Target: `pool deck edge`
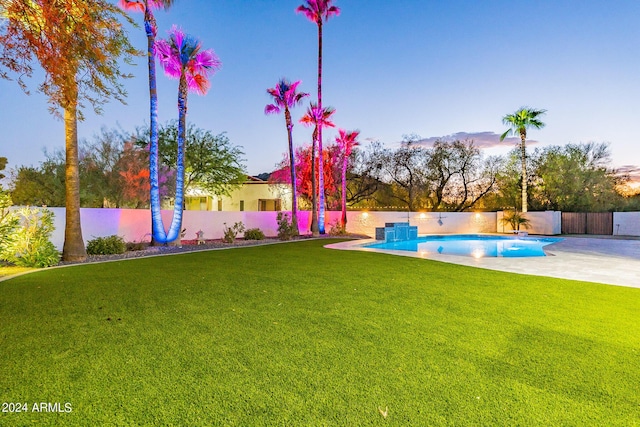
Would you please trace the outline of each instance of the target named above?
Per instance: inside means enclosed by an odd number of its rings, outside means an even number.
[[[500,271],[591,282],[611,285],[640,288],[640,240],[616,240],[592,238],[579,238],[559,236],[539,236],[543,237],[562,237],[562,241],[546,245],[545,252],[549,256],[514,258],[493,257],[477,258],[465,256],[434,254],[395,250],[380,250],[362,246],[377,241],[373,239],[352,240],[324,246],[331,249],[374,252],[425,259]]]

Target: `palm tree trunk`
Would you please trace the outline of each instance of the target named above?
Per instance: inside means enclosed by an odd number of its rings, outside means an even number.
[[[176,186],[173,219],[167,237],[167,242],[171,242],[177,239],[179,245],[181,236],[183,210],[184,190],[184,163],[185,141],[186,118],[187,110],[187,98],[188,90],[185,73],[183,73],[180,79],[178,98],[179,120],[178,119],[177,157]]]
[[[144,21],[148,44],[148,48],[147,52],[148,58],[149,82],[150,104],[150,139],[149,150],[150,194],[151,223],[152,243],[166,241],[166,235],[161,215],[161,206],[159,190],[158,149],[157,116],[157,95],[155,53],[155,20],[147,4],[145,4],[145,19]]]
[[[522,173],[522,212],[524,213],[528,211],[527,194],[527,177],[526,154],[526,147],[525,142],[526,138],[526,134],[521,132],[521,151]]]
[[[79,168],[78,151],[77,126],[77,89],[76,87],[65,109],[64,113],[66,158],[65,179],[66,210],[65,217],[65,238],[63,246],[63,261],[84,261],[87,256],[81,229]]]
[[[346,148],[344,154],[343,152],[344,158],[342,168],[342,221],[341,223],[343,231],[346,231],[347,218],[346,209],[346,182],[347,162],[348,158],[346,154]]]
[[[288,135],[289,152],[290,172],[291,181],[292,201],[291,209],[292,215],[292,226],[297,236],[299,233],[297,217],[297,182],[295,164],[295,160],[292,137],[292,128],[293,126],[290,113],[287,107],[285,110],[285,117]]]
[[[311,163],[311,173],[312,195],[312,209],[311,228],[312,236],[315,237],[319,236],[318,219],[317,204],[316,181],[315,173],[316,169],[316,157],[315,153],[316,149],[317,131],[317,126],[314,130],[312,138]]]
[[[318,181],[318,228],[320,234],[325,234],[325,201],[324,178],[324,165],[323,156],[322,133],[322,120],[320,120],[318,124],[318,162],[319,166]],[[323,114],[322,103],[322,22],[321,19],[318,23],[318,108],[320,112],[320,117],[321,119]]]

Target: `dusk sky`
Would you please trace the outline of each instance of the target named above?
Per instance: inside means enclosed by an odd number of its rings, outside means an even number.
[[[426,139],[456,135],[474,139],[487,155],[504,153],[515,144],[496,142],[505,129],[500,118],[524,106],[547,110],[544,130],[530,130],[531,147],[593,141],[610,143],[614,167],[640,167],[640,138],[637,130],[640,112],[640,2],[636,0],[598,1],[582,0],[483,0],[336,0],[342,13],[324,25],[323,104],[336,108],[335,123],[340,128],[361,130],[361,141],[378,140],[394,148],[405,134],[417,134]],[[203,48],[213,48],[222,61],[222,69],[211,79],[212,87],[207,96],[189,95],[187,122],[215,133],[226,131],[232,143],[243,147],[249,174],[272,171],[288,148],[283,116],[264,116],[264,106],[271,101],[265,91],[283,77],[302,81],[300,89],[317,98],[317,26],[294,11],[303,0],[178,0],[168,12],[156,11],[161,38],[174,23],[203,41]],[[64,149],[64,124],[49,114],[46,98],[40,94],[24,95],[15,82],[0,80],[0,156],[8,157],[10,167],[36,165],[44,159],[43,150]],[[101,117],[87,109],[85,121],[79,124],[79,139],[92,138],[103,126],[130,131],[149,122],[148,80],[145,58],[138,58],[138,65],[130,70],[136,77],[127,81],[128,106],[112,100]],[[158,68],[160,123],[177,118],[177,81],[167,79]],[[298,145],[310,142],[311,130],[296,123],[293,142]],[[147,48],[143,27],[129,31],[133,44],[140,49]],[[42,78],[38,73],[28,84],[34,93]],[[306,111],[304,106],[291,111],[296,121]],[[325,142],[334,139],[336,131],[325,130]],[[142,24],[142,14],[134,14],[135,21]]]

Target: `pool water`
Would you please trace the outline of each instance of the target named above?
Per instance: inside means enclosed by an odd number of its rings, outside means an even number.
[[[485,257],[528,257],[545,256],[543,246],[560,241],[562,238],[549,238],[483,235],[429,235],[413,240],[371,244],[366,246],[367,248],[391,250],[413,251],[423,254],[444,254],[469,256],[478,258]]]

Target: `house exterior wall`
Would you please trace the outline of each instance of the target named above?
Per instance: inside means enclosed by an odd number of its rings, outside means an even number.
[[[259,211],[260,207],[259,200],[280,200],[276,203],[267,203],[267,207],[271,210],[275,209],[279,206],[281,210],[290,210],[291,202],[290,191],[287,186],[275,185],[264,182],[247,182],[232,191],[229,196],[222,196],[212,195],[205,192],[196,190],[187,194],[185,206],[187,210],[199,210],[218,211],[221,201],[222,211],[241,211],[241,201],[243,201],[243,211]]]

